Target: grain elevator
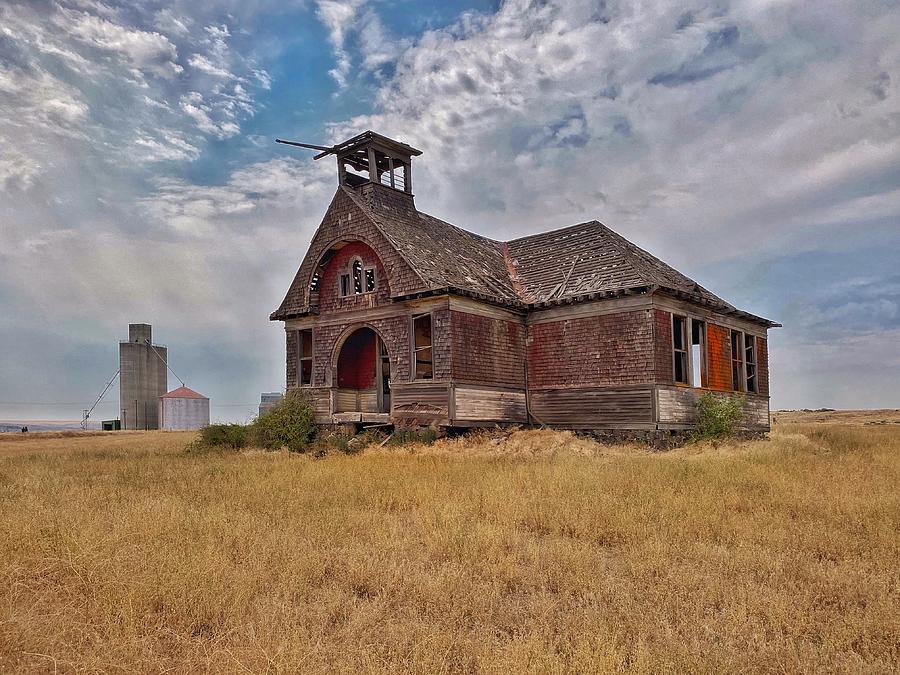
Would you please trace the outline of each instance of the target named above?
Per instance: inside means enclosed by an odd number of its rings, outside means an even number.
[[[129,324],[128,340],[119,342],[120,370],[120,402],[119,406],[124,428],[130,430],[159,429],[159,400],[167,391],[167,347],[153,345],[152,341],[151,324]]]

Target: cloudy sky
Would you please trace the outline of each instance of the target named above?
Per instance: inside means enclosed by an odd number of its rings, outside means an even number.
[[[275,135],[317,143],[335,142],[370,127],[426,151],[414,164],[418,208],[494,238],[508,238],[597,218],[742,308],[786,324],[770,335],[773,407],[900,406],[900,11],[896,2],[767,0],[589,1],[237,0],[115,2],[111,0],[3,0],[0,15],[0,418],[77,418],[117,367],[117,341],[126,337],[128,322],[151,322],[157,342],[169,345],[172,368],[192,387],[212,397],[214,419],[245,419],[262,392],[283,388],[283,330],[266,317],[279,304],[336,185],[333,163],[272,143]],[[115,415],[118,391],[95,417]]]

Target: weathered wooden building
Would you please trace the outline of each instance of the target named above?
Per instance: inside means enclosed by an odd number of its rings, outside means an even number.
[[[538,423],[570,428],[663,431],[688,429],[696,419],[695,402],[702,391],[745,393],[745,425],[756,430],[768,430],[769,388],[767,329],[779,324],[739,310],[595,220],[503,243],[475,234],[416,210],[413,196],[411,162],[421,151],[370,131],[323,151],[316,159],[333,154],[337,157],[339,186],[282,303],[270,319],[285,322],[288,389],[303,388],[315,404],[317,419],[324,423],[383,422],[473,426],[501,423]]]

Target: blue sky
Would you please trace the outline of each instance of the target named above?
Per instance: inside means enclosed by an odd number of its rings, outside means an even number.
[[[335,187],[334,167],[303,152],[273,145],[275,135],[327,144],[371,127],[423,149],[414,166],[418,208],[500,240],[597,218],[742,308],[786,324],[771,335],[772,405],[778,407],[895,407],[900,404],[900,66],[900,12],[894,2],[801,2],[797,0],[708,0],[644,3],[569,0],[429,3],[406,0],[230,0],[123,3],[97,0],[38,0],[0,4],[0,418],[77,418],[117,367],[117,344],[133,321],[151,322],[156,340],[169,346],[171,366],[189,385],[211,397],[214,419],[245,419],[262,392],[283,387],[283,332],[266,318],[281,300]],[[115,414],[116,390],[96,416]]]

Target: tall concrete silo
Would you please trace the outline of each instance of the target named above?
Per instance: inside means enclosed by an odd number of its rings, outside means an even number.
[[[147,324],[129,324],[129,339],[119,343],[120,365],[120,412],[123,416],[124,428],[131,430],[159,429],[158,406],[159,397],[167,392],[167,347],[152,345],[151,325]]]
[[[196,430],[209,425],[210,414],[209,409],[209,399],[185,386],[182,386],[161,396],[159,400],[159,414],[160,428],[164,430]]]

